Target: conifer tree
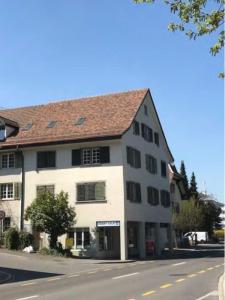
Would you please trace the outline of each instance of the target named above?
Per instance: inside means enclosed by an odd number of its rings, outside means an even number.
[[[183,177],[183,181],[185,192],[185,197],[183,198],[188,199],[189,199],[189,185],[188,178],[186,173],[186,169],[185,166],[184,161],[181,161],[180,173]]]
[[[190,187],[189,192],[190,196],[194,198],[195,199],[199,198],[198,197],[198,195],[197,184],[194,172],[192,172],[192,174],[190,182]]]

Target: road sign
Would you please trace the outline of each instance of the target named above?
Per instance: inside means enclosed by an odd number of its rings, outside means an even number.
[[[4,219],[5,217],[5,212],[4,211],[0,211],[0,220]]]

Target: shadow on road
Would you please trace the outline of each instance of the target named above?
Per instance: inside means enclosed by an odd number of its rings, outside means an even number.
[[[64,275],[62,274],[50,273],[46,272],[42,272],[26,270],[9,268],[0,267],[0,285],[4,283],[20,282],[21,281],[31,280],[44,278],[57,276]]]

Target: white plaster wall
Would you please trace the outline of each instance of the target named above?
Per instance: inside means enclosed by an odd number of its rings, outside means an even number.
[[[4,211],[6,215],[6,217],[11,217],[11,226],[15,226],[19,228],[20,228],[20,216],[21,200],[0,200],[0,210]],[[22,176],[21,169],[11,168],[9,169],[0,169],[0,184],[3,183],[11,183],[22,182]]]
[[[125,215],[127,221],[137,221],[171,223],[172,208],[163,208],[160,203],[158,206],[151,206],[147,201],[147,186],[152,186],[160,190],[163,189],[170,192],[169,181],[169,174],[167,174],[167,178],[161,177],[161,160],[165,161],[168,165],[171,159],[166,149],[165,142],[155,115],[153,105],[149,95],[147,95],[142,105],[135,118],[140,124],[140,135],[137,136],[133,134],[133,126],[131,126],[122,139],[122,146],[124,166],[124,188],[126,192],[126,181],[132,181],[141,183],[142,203],[133,203],[126,199],[126,193],[125,196]],[[131,146],[140,151],[141,153],[141,169],[136,169],[127,164],[126,146]],[[159,133],[159,148],[154,142],[150,143],[144,140],[141,134],[141,123],[144,123],[155,131]],[[149,154],[153,156],[157,159],[157,174],[153,175],[146,170],[145,154]],[[148,109],[148,117],[144,113],[144,105],[147,105]]]
[[[81,144],[42,147],[34,149],[24,150],[25,164],[25,208],[32,203],[36,196],[36,189],[37,185],[46,185],[55,184],[55,193],[62,191],[68,192],[70,205],[74,206],[76,211],[76,227],[89,227],[94,230],[97,221],[123,220],[124,212],[124,202],[123,169],[122,164],[121,145],[120,141],[108,141],[103,142],[96,142]],[[89,166],[73,167],[71,164],[71,150],[73,149],[87,147],[95,147],[98,146],[110,146],[110,163],[96,166]],[[106,187],[106,203],[76,203],[76,184],[82,182],[91,182],[94,181],[105,181]],[[43,150],[56,150],[56,168],[37,170],[36,167],[36,153]]]

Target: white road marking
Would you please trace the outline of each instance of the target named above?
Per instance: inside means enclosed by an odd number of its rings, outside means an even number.
[[[98,271],[90,271],[92,272],[88,272],[87,274],[94,274]]]
[[[79,277],[81,275],[79,274],[72,274],[68,276],[68,278]]]
[[[111,278],[114,279],[118,279],[132,276],[139,274],[141,273],[137,272],[136,273],[132,273],[119,276]]]
[[[188,262],[179,262],[181,263],[172,264],[172,266],[178,266],[186,264]]]
[[[196,300],[202,300],[209,297],[210,296],[218,296],[218,291],[216,290],[213,291],[199,298],[196,298]]]
[[[14,300],[23,300],[35,298],[40,297],[38,295],[35,295],[26,297],[22,298],[18,298]]]
[[[53,278],[46,280],[49,282],[58,280],[62,279],[59,277],[55,277],[57,278]]]
[[[108,268],[103,270],[104,272],[112,270],[111,268]]]
[[[34,285],[36,283],[34,282],[29,282],[27,283],[21,284],[21,286],[23,286]]]

